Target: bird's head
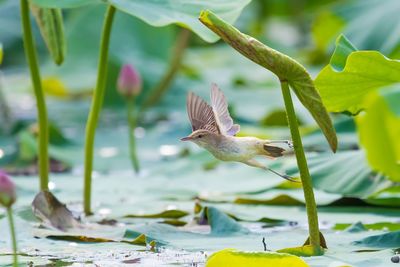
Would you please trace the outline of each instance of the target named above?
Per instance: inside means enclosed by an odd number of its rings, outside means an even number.
[[[201,146],[204,146],[213,142],[215,135],[215,134],[207,130],[203,129],[199,129],[191,133],[189,136],[181,138],[181,141],[190,141],[195,143]]]

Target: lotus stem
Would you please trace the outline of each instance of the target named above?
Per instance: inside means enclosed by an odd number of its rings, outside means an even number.
[[[132,97],[127,100],[127,113],[129,132],[129,143],[130,155],[132,166],[135,172],[139,174],[140,168],[139,161],[137,156],[136,145],[135,130],[137,122],[137,113],[135,110],[135,97]]]
[[[15,231],[15,227],[13,217],[12,209],[13,208],[9,207],[7,209],[7,215],[9,223],[10,229],[11,238],[12,242],[13,256],[13,267],[17,267],[18,265],[17,248],[17,244]]]
[[[151,91],[151,93],[147,99],[142,106],[142,111],[158,103],[161,99],[170,86],[174,78],[180,69],[184,54],[189,42],[191,33],[189,29],[182,28],[179,34],[174,50],[172,54],[172,59],[170,63],[168,69],[160,81]]]
[[[38,141],[39,152],[38,159],[38,165],[40,181],[40,190],[44,191],[48,191],[48,185],[49,179],[48,175],[49,169],[48,143],[49,137],[47,112],[44,93],[42,87],[39,68],[37,58],[35,47],[35,43],[33,38],[30,21],[29,5],[28,0],[20,0],[20,8],[23,32],[23,38],[25,53],[29,66],[34,93],[36,98],[39,130]]]
[[[95,133],[97,126],[99,117],[104,98],[107,74],[108,54],[110,37],[113,20],[116,9],[110,5],[107,9],[104,22],[100,46],[97,80],[96,87],[94,91],[92,104],[90,110],[86,127],[85,144],[84,190],[84,211],[86,215],[91,215],[91,189],[94,149]]]
[[[312,181],[310,176],[304,151],[302,142],[299,131],[297,118],[295,112],[292,100],[288,82],[283,80],[280,81],[280,82],[288,119],[288,122],[293,142],[293,145],[297,162],[299,169],[302,183],[305,200],[309,229],[310,244],[313,248],[316,255],[322,254],[320,243],[320,237],[318,220],[317,209],[312,186]]]

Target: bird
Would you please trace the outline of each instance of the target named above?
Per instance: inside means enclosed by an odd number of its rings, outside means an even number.
[[[211,86],[211,106],[197,95],[190,91],[187,96],[187,112],[192,128],[192,133],[185,137],[181,138],[181,141],[190,141],[207,150],[216,158],[222,161],[240,162],[250,166],[269,171],[287,180],[294,182],[298,182],[292,177],[288,175],[280,173],[264,165],[254,158],[258,156],[264,156],[270,159],[274,159],[283,156],[286,150],[272,144],[281,143],[285,144],[292,149],[293,146],[291,140],[265,140],[254,137],[239,137],[235,135],[240,131],[240,125],[234,123],[232,118],[228,110],[228,104],[224,94],[214,82]]]

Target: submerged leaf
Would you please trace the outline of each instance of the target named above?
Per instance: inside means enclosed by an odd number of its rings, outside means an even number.
[[[301,258],[291,255],[285,253],[267,252],[254,252],[238,251],[234,249],[225,249],[212,254],[207,260],[206,267],[262,267],[266,266],[283,267],[306,267],[308,266]]]
[[[353,233],[362,232],[367,230],[367,229],[361,222],[357,222],[357,223],[351,225],[347,228],[345,230],[346,232]]]
[[[309,111],[320,127],[332,149],[335,153],[337,146],[337,137],[331,120],[323,104],[320,96],[314,85],[313,81],[309,74],[303,66],[293,59],[263,44],[254,38],[244,34],[218,17],[212,11],[202,11],[199,18],[202,23],[217,34],[227,43],[247,58],[269,70],[275,74],[282,81],[287,81],[297,96],[300,101]]]
[[[65,231],[72,228],[79,227],[80,223],[74,218],[70,210],[54,196],[51,192],[47,191],[40,191],[35,197],[32,203],[32,208],[34,215],[45,223],[62,231]]]
[[[240,197],[236,199],[235,199],[234,203],[239,204],[250,204],[273,205],[294,206],[303,206],[304,204],[303,202],[290,196],[285,194],[282,194],[277,196],[270,199],[262,199],[246,198]]]
[[[182,217],[187,216],[189,213],[185,211],[179,210],[167,210],[159,213],[151,214],[142,214],[144,215],[136,214],[131,214],[123,216],[126,218],[163,218],[174,219],[178,219]]]
[[[233,219],[226,214],[214,207],[206,207],[204,211],[207,217],[208,222],[211,227],[211,234],[216,235],[227,235],[231,234],[242,233],[246,234],[249,233],[249,230]]]
[[[362,239],[354,242],[354,244],[359,245],[361,245],[369,247],[390,248],[396,248],[400,247],[400,231],[394,231],[396,232],[391,232],[383,234],[371,236]]]

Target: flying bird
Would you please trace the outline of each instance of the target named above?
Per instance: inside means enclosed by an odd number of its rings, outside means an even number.
[[[275,143],[283,143],[292,148],[292,142],[288,140],[265,140],[254,137],[237,137],[236,135],[240,129],[240,125],[234,124],[229,112],[226,99],[223,93],[216,84],[212,84],[211,91],[211,106],[198,96],[190,91],[187,97],[187,108],[188,116],[192,126],[192,133],[186,137],[180,139],[183,141],[190,141],[207,150],[216,158],[223,161],[232,161],[244,163],[250,166],[273,172],[275,174],[289,181],[298,182],[286,174],[281,174],[264,165],[255,159],[256,156],[264,156],[268,158],[273,159],[283,156],[285,149],[272,145]]]

